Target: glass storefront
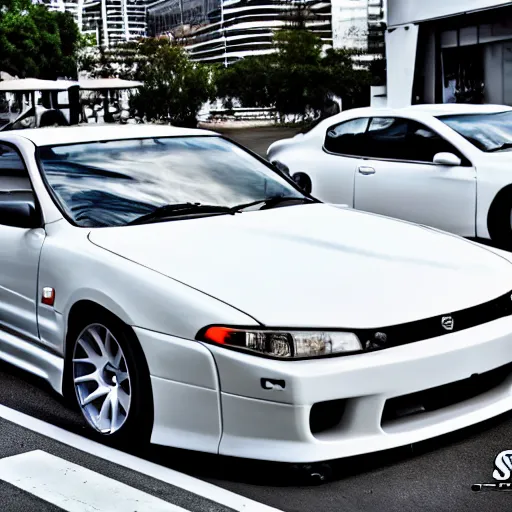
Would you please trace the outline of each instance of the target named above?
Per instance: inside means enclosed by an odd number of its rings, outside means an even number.
[[[478,17],[460,16],[450,21],[453,28],[438,31],[438,37],[441,69],[439,78],[442,83],[440,88],[442,103],[487,103],[512,104],[512,11],[499,8]],[[472,21],[480,21],[473,25]]]
[[[451,48],[447,48],[442,51],[442,85],[443,103],[483,103],[485,83],[484,74],[484,56],[483,47],[476,45]]]
[[[512,5],[474,13],[464,14],[420,23],[412,103],[487,103],[512,105]]]

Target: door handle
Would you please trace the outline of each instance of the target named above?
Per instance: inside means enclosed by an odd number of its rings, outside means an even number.
[[[371,175],[376,173],[374,172],[376,172],[374,168],[366,166],[362,166],[358,168],[358,172],[361,174],[366,175]]]

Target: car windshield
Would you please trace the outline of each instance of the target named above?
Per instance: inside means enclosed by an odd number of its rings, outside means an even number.
[[[480,114],[471,114],[440,116],[437,118],[446,124],[465,138],[479,149],[485,152],[490,152],[504,150],[510,150],[512,147],[512,111],[504,111],[504,112]]]
[[[277,173],[236,145],[222,138],[213,136],[149,138],[73,144],[41,147],[39,151],[42,172],[61,207],[76,225],[84,227],[104,227],[126,225],[162,206],[198,203],[211,206],[211,212],[217,206],[229,207],[277,196],[304,198],[302,194]]]

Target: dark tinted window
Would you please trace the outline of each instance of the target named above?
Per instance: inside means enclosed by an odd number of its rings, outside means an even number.
[[[124,225],[162,205],[184,203],[188,202],[222,206],[232,206],[278,195],[304,197],[301,193],[270,168],[237,146],[219,137],[174,137],[98,142],[44,147],[39,150],[43,173],[62,207],[76,224],[84,227]]]
[[[432,163],[436,154],[444,152],[453,153],[463,160],[463,155],[450,143],[445,139],[429,128],[417,122],[411,121],[410,124],[407,142],[408,147],[411,154],[410,160],[426,162]]]
[[[367,143],[365,156],[373,158],[377,158],[403,160],[409,160],[409,153],[406,142],[408,130],[408,120],[392,118],[373,118],[370,123],[367,135]]]
[[[461,153],[442,137],[429,128],[415,121],[397,118],[372,118],[367,134],[367,156],[373,158],[413,161],[432,163],[435,155],[442,152],[448,152],[453,153],[462,158]]]
[[[362,156],[364,153],[364,134],[367,128],[369,120],[368,118],[359,118],[339,124],[328,129],[324,145],[326,150],[337,154],[353,156]]]

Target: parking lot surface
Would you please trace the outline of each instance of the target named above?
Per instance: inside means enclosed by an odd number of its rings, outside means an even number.
[[[334,472],[332,482],[317,486],[303,479],[303,474],[288,466],[260,463],[153,446],[143,446],[135,442],[124,450],[129,454],[162,467],[178,471],[255,501],[286,512],[321,512],[442,511],[505,511],[511,509],[512,492],[473,492],[472,484],[493,482],[492,475],[496,454],[512,446],[512,413],[471,428],[424,443],[389,452],[337,461],[333,464]],[[97,457],[65,446],[51,439],[0,419],[0,504],[39,503],[38,498],[4,479],[1,460],[20,454],[41,451],[95,472],[191,511],[221,511],[233,509],[174,486],[170,486],[137,472],[133,472]],[[37,379],[0,362],[0,404],[80,436],[89,437],[79,414],[67,406],[62,399]],[[41,459],[31,456],[41,464]],[[18,510],[32,510],[25,507]]]
[[[106,457],[99,457],[80,449],[73,448],[48,436],[23,427],[13,422],[0,418],[0,500],[2,510],[13,511],[94,510],[111,511],[150,510],[156,512],[228,512],[233,510],[201,496],[147,475],[142,472],[109,461],[110,450],[105,447],[100,447]],[[133,465],[138,465],[134,457]]]
[[[250,149],[259,155],[265,158],[268,147],[277,140],[293,137],[300,130],[296,128],[273,126],[244,129],[236,128],[226,128],[214,126],[208,129],[210,129],[219,133]]]

